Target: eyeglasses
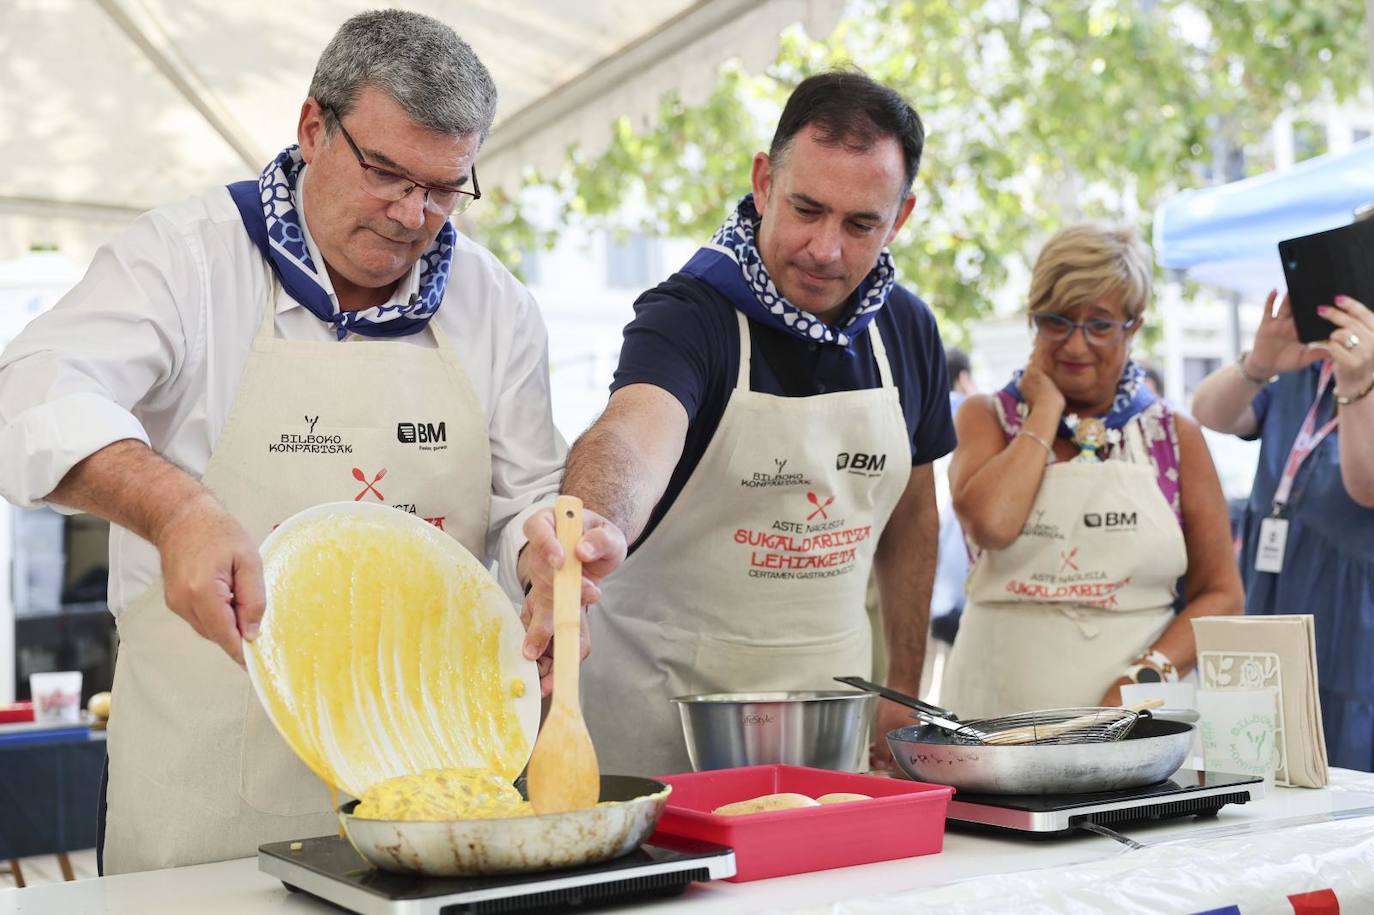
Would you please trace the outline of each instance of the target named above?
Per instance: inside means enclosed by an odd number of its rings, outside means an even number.
[[[356,143],[343,125],[337,112],[330,106],[322,106],[334,119],[363,172],[362,187],[375,198],[391,202],[401,201],[417,187],[424,192],[425,209],[442,216],[466,211],[472,203],[482,198],[474,164],[471,170],[472,190],[425,184],[367,162]]]
[[[1138,319],[1124,321],[1096,318],[1081,322],[1075,322],[1059,314],[1047,313],[1038,313],[1031,316],[1038,335],[1050,342],[1062,342],[1068,340],[1077,329],[1082,329],[1086,340],[1090,345],[1099,346],[1111,345],[1120,341],[1128,330],[1137,325]]]

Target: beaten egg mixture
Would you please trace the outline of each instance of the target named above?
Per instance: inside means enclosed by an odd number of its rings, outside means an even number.
[[[402,776],[384,781],[366,790],[353,816],[384,820],[425,820],[490,819],[533,815],[532,807],[509,782],[489,770],[475,768],[434,769],[415,775]]]
[[[496,773],[481,768],[452,768],[426,771],[418,775],[406,775],[386,780],[366,790],[351,815],[361,818],[383,820],[438,821],[473,819],[495,819],[536,815],[532,805],[524,799],[516,788]],[[600,808],[622,805],[622,801],[600,801],[594,806]]]
[[[270,716],[294,751],[328,785],[361,797],[371,810],[508,810],[521,799],[511,784],[531,752],[515,705],[526,684],[501,662],[502,615],[511,615],[509,603],[487,571],[455,543],[417,521],[415,527],[386,518],[338,513],[304,521],[283,533],[264,557],[270,610],[247,658]],[[508,816],[514,813],[468,813],[461,816]],[[398,771],[422,774],[387,778]]]

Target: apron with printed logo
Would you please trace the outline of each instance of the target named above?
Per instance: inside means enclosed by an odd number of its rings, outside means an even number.
[[[275,280],[237,394],[201,481],[257,542],[295,512],[326,501],[350,500],[386,503],[440,527],[478,557],[484,556],[490,503],[491,462],[486,418],[472,385],[437,324],[429,323],[437,348],[396,341],[340,342],[288,341],[275,337]],[[333,833],[338,827],[328,791],[279,737],[240,667],[166,607],[160,577],[117,617],[120,640],[109,728],[109,790],[104,862],[107,875],[249,856],[263,843]]]
[[[776,396],[750,390],[751,344],[748,319],[738,314],[740,349],[739,377],[712,440],[672,507],[647,539],[603,585],[603,601],[588,612],[593,652],[583,668],[583,710],[603,772],[661,774],[691,770],[678,712],[669,699],[678,695],[723,691],[834,689],[833,676],[857,673],[867,676],[872,664],[871,637],[863,600],[877,542],[910,477],[910,445],[900,399],[876,323],[869,330],[882,387],[801,397]]]
[[[1176,581],[1187,568],[1187,554],[1179,517],[1161,490],[1146,439],[1158,432],[1159,420],[1150,419],[1154,432],[1135,419],[1123,429],[1124,439],[1105,462],[1066,461],[1048,465],[1021,535],[1005,549],[983,551],[975,562],[968,581],[968,599],[942,682],[941,703],[965,719],[1061,707],[1094,706],[1134,660],[1146,653],[1172,620]]]

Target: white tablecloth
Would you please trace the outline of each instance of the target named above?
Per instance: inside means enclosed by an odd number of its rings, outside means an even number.
[[[683,896],[642,906],[669,915],[797,912],[854,915],[899,911],[981,912],[990,911],[1045,912],[1200,912],[1209,908],[1198,899],[1222,899],[1214,907],[1243,903],[1242,914],[1295,911],[1287,896],[1333,888],[1343,912],[1374,912],[1374,774],[1332,769],[1332,784],[1323,789],[1273,789],[1263,801],[1225,807],[1215,820],[1173,820],[1121,829],[1147,847],[1133,851],[1108,838],[1088,835],[1047,841],[950,831],[941,854],[738,884],[719,882],[693,885]],[[258,872],[255,858],[0,892],[0,914],[49,915],[266,915],[338,912],[323,903],[286,891],[278,881]],[[1160,875],[1185,889],[1171,898],[1158,895]],[[1347,879],[1357,867],[1366,874],[1363,882]],[[1188,895],[1190,882],[1211,895]]]

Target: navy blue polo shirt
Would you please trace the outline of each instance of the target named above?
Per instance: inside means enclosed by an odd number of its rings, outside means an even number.
[[[739,330],[734,305],[706,282],[679,272],[637,298],[634,319],[627,325],[611,392],[632,384],[649,383],[674,394],[688,414],[689,426],[681,457],[640,539],[646,538],[672,505],[699,462],[715,432],[737,380],[739,368]],[[933,314],[922,300],[898,285],[876,318],[899,393],[910,442],[913,465],[929,463],[953,450],[955,437],[949,398],[950,389],[943,348]],[[768,394],[795,397],[880,387],[880,380],[868,332],[863,332],[847,348],[813,342],[751,321],[751,389]]]

